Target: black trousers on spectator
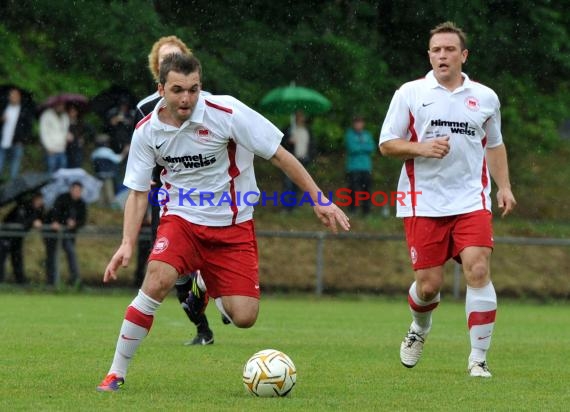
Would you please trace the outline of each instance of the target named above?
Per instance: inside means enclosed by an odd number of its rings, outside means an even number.
[[[16,283],[26,283],[27,280],[24,274],[23,259],[23,237],[8,237],[0,239],[0,282],[4,282],[5,272],[5,263],[6,259],[10,254],[14,277]]]
[[[58,238],[44,238],[44,242],[46,247],[46,267],[47,285],[54,285],[56,277],[59,277],[57,265],[58,242]],[[69,276],[68,282],[71,286],[80,280],[78,263],[75,249],[76,237],[72,236],[61,239],[63,249],[67,257],[69,272]]]
[[[352,171],[347,173],[347,179],[348,187],[351,191],[352,202],[348,209],[352,213],[356,212],[357,208],[356,203],[356,191],[363,191],[370,192],[370,189],[372,177],[371,172],[367,171]],[[363,214],[366,215],[370,212],[371,202],[368,200],[360,200],[359,203],[362,209]]]

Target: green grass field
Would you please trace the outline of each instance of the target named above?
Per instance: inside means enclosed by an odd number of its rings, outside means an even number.
[[[207,347],[185,347],[182,343],[194,334],[173,296],[169,297],[158,312],[150,335],[141,346],[132,364],[123,389],[117,393],[96,393],[95,387],[108,371],[123,313],[135,293],[92,294],[1,293],[2,311],[0,318],[0,411],[104,411],[108,410],[143,411],[167,410],[228,411],[324,411],[469,410],[566,411],[570,400],[568,388],[567,344],[570,340],[567,304],[542,305],[512,301],[500,302],[492,350],[488,358],[494,377],[488,380],[469,378],[465,372],[469,345],[463,303],[444,298],[436,313],[432,330],[421,361],[416,368],[409,370],[400,365],[398,354],[400,341],[410,322],[406,301],[371,297],[317,299],[311,296],[284,297],[267,296],[262,299],[260,316],[256,325],[247,331],[223,325],[213,304],[208,310],[217,343]],[[289,398],[261,399],[246,394],[241,382],[242,367],[251,354],[266,347],[285,351],[297,365],[297,384]]]

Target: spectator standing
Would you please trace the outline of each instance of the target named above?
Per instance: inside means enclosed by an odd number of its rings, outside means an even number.
[[[70,121],[68,139],[66,149],[67,168],[82,168],[83,164],[84,150],[85,142],[91,139],[94,135],[94,128],[84,120],[82,111],[74,104],[69,104],[67,107],[67,113]]]
[[[40,140],[46,152],[47,171],[52,174],[61,168],[67,168],[66,148],[69,137],[69,130],[70,122],[69,117],[65,109],[65,103],[59,100],[55,105],[44,110],[39,119]]]
[[[293,124],[284,131],[284,147],[294,155],[305,168],[311,160],[311,134],[307,124],[305,113],[301,110],[297,110],[294,115],[295,119]],[[284,191],[291,194],[287,201],[283,202],[286,210],[290,212],[297,206],[298,188],[286,174],[284,180]]]
[[[346,131],[345,136],[346,162],[346,172],[348,188],[351,190],[352,201],[349,208],[349,212],[354,213],[357,211],[356,198],[356,191],[362,191],[370,193],[372,178],[372,155],[376,149],[371,133],[365,129],[365,119],[358,115],[353,118],[352,126]],[[362,212],[364,216],[368,215],[370,211],[370,201],[360,201],[362,205]]]
[[[32,108],[27,105],[23,104],[21,90],[15,87],[9,90],[6,104],[0,107],[0,130],[1,134],[0,145],[0,177],[3,173],[5,160],[10,159],[9,177],[13,180],[19,173],[24,150],[24,144],[30,140],[34,116]]]
[[[8,255],[10,255],[15,282],[19,284],[26,284],[29,280],[25,277],[23,250],[23,243],[25,234],[33,228],[40,229],[42,226],[44,211],[44,200],[41,193],[36,193],[30,199],[16,205],[7,215],[4,219],[4,225],[3,229],[12,232],[22,232],[18,235],[11,235],[0,238],[0,283],[4,281],[5,273],[5,261]]]
[[[48,234],[52,236],[44,236],[47,259],[46,263],[47,281],[47,285],[54,285],[56,280],[59,279],[57,260],[57,254],[59,250],[59,246],[58,241],[61,240],[61,244],[66,254],[68,262],[69,274],[68,284],[78,286],[81,282],[75,247],[77,230],[85,225],[87,216],[87,207],[85,202],[81,199],[83,186],[80,182],[73,182],[68,193],[61,194],[57,197],[53,206],[47,215],[46,222],[49,226]],[[56,236],[56,234],[61,234],[64,236]]]
[[[107,114],[107,120],[106,131],[109,135],[111,139],[110,144],[111,149],[116,153],[121,153],[129,147],[135,119],[135,111],[131,106],[129,98],[126,96],[121,96],[118,102],[117,106],[110,108]]]

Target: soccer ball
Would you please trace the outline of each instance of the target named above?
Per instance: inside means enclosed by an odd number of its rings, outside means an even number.
[[[287,355],[280,351],[273,349],[267,349],[255,353],[246,363],[243,370],[243,382],[246,389],[250,394],[261,397],[278,397],[287,396],[293,388],[296,382],[296,368],[292,361]]]

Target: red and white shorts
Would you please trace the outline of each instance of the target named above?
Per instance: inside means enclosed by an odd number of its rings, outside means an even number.
[[[181,277],[195,270],[200,270],[210,296],[216,298],[223,296],[234,296],[238,295],[259,298],[260,294],[258,275],[258,253],[253,220],[230,226],[218,227],[206,226],[194,224],[176,215],[169,215],[161,218],[157,233],[156,240],[147,261],[162,261],[174,267]]]
[[[404,222],[406,237],[411,260],[414,270],[430,268],[443,265],[448,260],[452,258],[461,263],[459,253],[468,246],[475,246],[493,248],[492,215],[488,210],[480,210],[460,215],[441,217],[405,217]]]

